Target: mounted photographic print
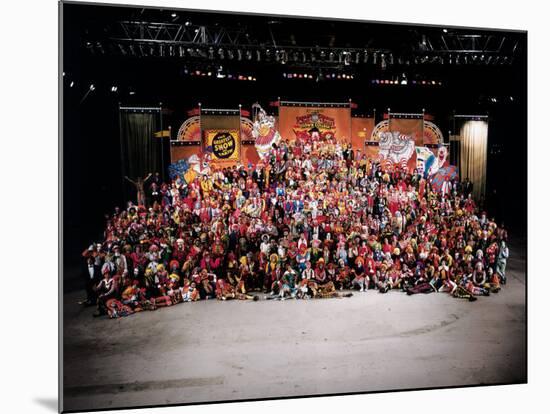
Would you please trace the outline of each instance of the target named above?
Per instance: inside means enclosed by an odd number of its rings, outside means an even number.
[[[526,383],[527,79],[527,33],[518,31],[144,7],[61,2],[61,6],[62,190],[61,404],[64,412],[475,386]]]

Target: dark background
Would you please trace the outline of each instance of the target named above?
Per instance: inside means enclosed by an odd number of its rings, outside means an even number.
[[[453,114],[489,114],[488,174],[487,179],[487,209],[500,223],[504,223],[516,237],[525,237],[527,218],[527,115],[526,33],[493,32],[517,39],[518,43],[512,63],[500,65],[462,64],[394,64],[383,69],[378,65],[368,64],[339,69],[323,68],[322,73],[353,73],[354,80],[284,79],[283,72],[318,73],[311,65],[284,65],[262,61],[205,61],[186,57],[137,57],[111,53],[94,53],[89,42],[108,42],[117,22],[122,19],[147,19],[173,21],[172,13],[177,12],[176,21],[187,19],[195,24],[247,26],[255,39],[265,36],[261,43],[272,38],[264,33],[269,24],[284,46],[290,32],[299,45],[327,44],[333,47],[387,47],[394,51],[409,52],[411,35],[439,33],[443,28],[386,24],[312,20],[277,17],[277,24],[271,24],[273,17],[233,15],[150,9],[63,4],[63,11],[63,209],[64,267],[80,264],[80,252],[92,242],[101,239],[105,215],[134,195],[121,178],[118,104],[133,106],[162,106],[164,127],[172,126],[172,139],[187,116],[186,112],[201,103],[207,108],[249,108],[256,101],[271,113],[275,110],[268,103],[277,99],[328,102],[345,102],[349,99],[358,104],[355,114],[371,114],[375,109],[378,122],[389,106],[393,112],[425,112],[432,114],[447,140],[449,132],[460,126],[453,124]],[[256,77],[256,82],[189,76],[193,70],[215,70],[221,64],[226,72],[247,74]],[[404,73],[409,81],[408,85],[373,85],[372,79],[391,79]],[[442,85],[412,85],[412,79],[441,81]],[[449,28],[460,33],[487,33],[479,29]],[[168,160],[168,141],[164,148]]]

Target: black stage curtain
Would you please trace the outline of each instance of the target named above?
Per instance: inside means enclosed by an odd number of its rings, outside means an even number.
[[[158,131],[159,116],[159,112],[150,112],[138,113],[125,110],[120,110],[120,130],[122,174],[127,176],[134,180],[138,177],[144,177],[151,173],[159,172],[160,167],[161,145],[160,139],[154,137],[154,133]]]

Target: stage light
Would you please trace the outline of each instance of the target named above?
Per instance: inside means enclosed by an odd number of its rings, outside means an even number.
[[[254,81],[258,80],[254,77],[251,79]]]
[[[354,79],[354,75],[349,76],[352,78],[350,79]]]
[[[401,81],[401,85],[407,85],[408,83],[407,79],[402,79]]]
[[[135,95],[135,91],[129,91],[129,95]]]
[[[228,74],[227,77],[228,79],[232,79],[233,77],[233,75],[232,74]]]
[[[511,96],[509,97],[510,101],[514,101],[514,98]]]
[[[254,78],[251,76],[249,76],[248,79],[250,81]]]
[[[331,63],[334,59],[334,54],[335,53],[331,52],[329,54],[329,61],[331,61]]]
[[[112,86],[111,88],[111,92],[117,92],[118,89],[117,86]]]
[[[190,21],[186,21],[185,24],[185,26],[190,26],[191,24],[191,22]]]
[[[177,14],[176,13],[172,13],[171,16],[173,18],[177,17]]]
[[[435,85],[436,83],[436,81],[434,80],[432,80],[432,84]]]
[[[293,77],[297,78],[295,77],[299,76],[295,73],[293,75]]]
[[[74,85],[74,81],[71,81],[69,86],[72,88]]]
[[[90,88],[89,86],[90,91],[96,90],[95,89],[95,88],[94,84],[90,84]]]
[[[207,74],[208,76],[212,76],[212,72],[209,71]]]
[[[447,29],[443,29],[443,33],[447,33],[449,31]]]

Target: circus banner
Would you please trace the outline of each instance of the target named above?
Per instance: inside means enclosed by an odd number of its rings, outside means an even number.
[[[354,151],[361,150],[362,153],[364,153],[365,141],[370,140],[371,135],[374,128],[374,118],[370,117],[369,118],[353,117],[351,120],[351,139],[352,147]]]
[[[423,126],[423,122],[424,122],[422,118],[406,118],[392,117],[390,113],[389,124],[389,130],[392,132],[397,132],[403,135],[410,136],[414,141],[416,146],[422,146],[424,137]]]
[[[257,152],[260,159],[264,159],[271,149],[274,144],[278,144],[281,137],[276,128],[276,121],[274,117],[267,114],[259,104],[254,104],[252,108],[255,115],[253,124],[252,125],[252,134]]]
[[[335,138],[338,142],[347,143],[351,142],[351,107],[315,107],[293,106],[281,106],[279,109],[279,132],[283,139],[290,141],[297,139],[305,139],[309,137],[315,139],[320,139]]]
[[[240,136],[238,130],[217,130],[206,130],[205,135],[206,151],[211,153],[213,162],[220,161],[231,161],[235,162],[240,160]]]
[[[411,171],[413,171],[416,166],[415,155],[415,147],[413,138],[407,135],[404,135],[397,132],[384,132],[380,134],[379,152],[382,168],[393,168],[397,167]]]

